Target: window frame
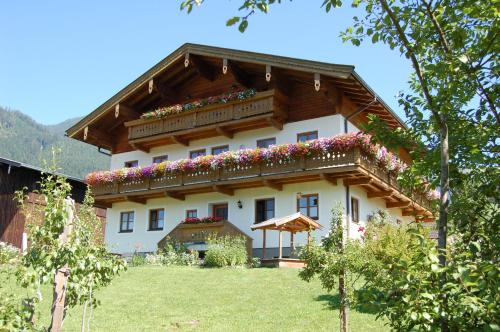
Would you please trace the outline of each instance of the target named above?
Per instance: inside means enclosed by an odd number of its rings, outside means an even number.
[[[229,219],[229,204],[227,203],[217,203],[212,205],[212,216],[214,217],[218,216],[216,214],[216,209],[221,207],[224,206],[227,210],[227,218],[226,216],[225,220]]]
[[[155,163],[158,164],[165,161],[168,161],[168,154],[164,154],[166,155],[162,155],[154,156],[152,159],[152,163],[155,164]],[[157,162],[154,160],[158,158],[160,158],[163,160],[159,162]]]
[[[300,212],[300,207],[301,209],[300,203],[300,199],[303,198],[307,198],[307,204],[305,208],[307,209],[307,211],[306,216],[307,216],[314,220],[319,220],[319,195],[318,193],[315,193],[311,194],[304,194],[299,197],[297,197],[297,212]],[[314,207],[309,205],[309,199],[312,197],[316,197],[317,203],[315,207],[318,209],[317,210],[317,216],[315,217],[311,217],[310,215],[310,211],[311,207]]]
[[[211,148],[211,154],[213,155],[217,155],[221,153],[229,151],[229,145],[222,145],[220,146],[216,146]],[[215,149],[225,149],[225,151],[220,152],[216,154],[214,152]]]
[[[135,219],[135,211],[122,211],[124,212],[120,212],[119,229],[119,233],[132,233],[134,229]],[[128,216],[128,218],[126,222],[125,220],[124,222],[123,217],[126,213]],[[127,228],[125,229],[121,226],[125,223],[127,224]],[[130,221],[130,214],[132,214],[132,221]],[[131,229],[129,228],[130,224],[132,224],[132,228]]]
[[[300,142],[307,142],[316,139],[318,139],[319,135],[318,134],[318,130],[313,130],[315,131],[311,131],[299,133],[297,135],[297,143]],[[315,134],[316,138],[310,139],[304,140],[306,141],[301,141],[300,138],[302,136],[309,136],[313,134]]]
[[[351,202],[350,200],[351,208],[351,212],[350,210],[351,216],[351,221],[355,223],[359,223],[360,220],[359,219],[360,216],[359,211],[359,199],[355,197],[351,196]],[[356,209],[355,207],[356,204]]]
[[[189,151],[189,159],[194,159],[200,156],[202,156],[202,155],[199,155],[193,158],[192,155],[194,153],[204,152],[203,153],[203,156],[207,156],[206,155],[206,149],[204,148],[202,149],[200,149]]]
[[[138,160],[133,160],[129,161],[125,161],[124,163],[124,167],[127,168],[138,167],[139,163]],[[134,166],[130,166],[128,165],[132,163],[133,163],[137,164]]]
[[[197,209],[190,209],[186,210],[186,219],[189,218],[198,218]],[[191,213],[194,212],[195,214],[195,216],[194,217],[189,215],[189,213]]]
[[[148,231],[163,231],[165,224],[165,209],[163,208],[158,208],[154,209],[150,209],[148,215]],[[158,216],[160,211],[164,212],[163,213],[163,217],[161,221],[163,222],[163,224],[161,228],[159,227],[158,226],[160,219]],[[156,213],[156,226],[154,229],[152,226],[152,220],[153,222],[152,215],[154,213]]]
[[[256,147],[259,148],[267,148],[272,145],[276,145],[276,137],[268,137],[270,138],[258,139],[256,142]],[[259,143],[265,142],[270,140],[273,140],[274,142],[273,144],[269,144],[267,147],[263,147],[259,146],[261,144]]]
[[[273,211],[273,215],[270,219],[275,217],[276,209],[276,201],[275,197],[268,197],[270,198],[265,198],[255,199],[255,213],[254,224],[256,224],[264,221],[269,219],[265,219],[260,221],[257,220],[259,215],[258,212],[258,203],[261,202],[265,202],[271,200],[273,201],[273,209],[271,210],[267,210],[267,204],[264,204],[264,209],[263,214],[266,215],[268,211]]]

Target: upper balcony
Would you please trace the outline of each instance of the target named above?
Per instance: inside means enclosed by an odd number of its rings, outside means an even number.
[[[209,105],[177,114],[172,114],[162,118],[144,119],[133,120],[125,123],[128,128],[128,134],[129,144],[138,149],[146,151],[155,146],[179,143],[187,146],[190,140],[218,136],[222,135],[232,139],[234,133],[242,131],[272,126],[281,129],[287,117],[285,109],[285,97],[275,90],[268,90],[263,92],[258,92],[253,96],[247,99]]]
[[[130,201],[146,204],[148,198],[169,197],[184,200],[186,195],[210,192],[218,192],[228,195],[234,195],[234,190],[265,186],[281,191],[285,184],[324,180],[336,186],[338,180],[342,180],[344,185],[361,185],[367,192],[367,198],[381,198],[385,200],[387,208],[403,208],[403,214],[431,217],[431,204],[426,195],[418,192],[409,193],[400,186],[397,180],[397,172],[401,164],[394,156],[383,148],[369,144],[369,139],[367,135],[345,134],[303,143],[275,146],[268,149],[242,150],[234,152],[227,152],[217,156],[203,156],[192,160],[188,159],[162,163],[149,166],[93,173],[88,176],[87,180],[91,185],[97,201],[109,205],[115,202]]]

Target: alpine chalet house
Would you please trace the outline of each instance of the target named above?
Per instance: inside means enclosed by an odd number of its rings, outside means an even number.
[[[332,208],[341,203],[346,210],[349,237],[359,237],[363,225],[375,214],[386,209],[395,221],[430,220],[432,216],[428,196],[419,192],[408,193],[396,183],[397,172],[410,161],[407,151],[390,151],[371,143],[368,135],[359,132],[360,125],[367,122],[369,114],[374,114],[384,120],[390,128],[404,128],[404,124],[350,66],[331,64],[201,45],[185,44],[154,66],[68,130],[68,136],[111,151],[111,170],[89,174],[86,181],[92,186],[96,201],[107,206],[106,242],[112,251],[123,254],[155,251],[168,235],[186,242],[195,249],[204,250],[206,237],[209,232],[244,235],[254,256],[270,258],[291,256],[290,248],[304,246],[308,240],[308,232],[316,241],[327,233]]]

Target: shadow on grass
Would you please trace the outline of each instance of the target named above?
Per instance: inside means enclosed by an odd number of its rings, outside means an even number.
[[[326,302],[328,309],[333,310],[338,310],[340,306],[340,298],[338,294],[325,294],[318,296],[315,300],[317,301]],[[359,302],[350,309],[362,313],[373,314],[377,314],[379,311],[376,306],[363,304]],[[357,290],[355,296],[357,299],[363,298],[364,294],[364,290]]]

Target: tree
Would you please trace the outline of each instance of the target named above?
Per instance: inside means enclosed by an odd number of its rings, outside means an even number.
[[[309,282],[313,277],[318,276],[323,286],[326,290],[331,291],[337,287],[339,292],[339,304],[340,331],[344,332],[348,331],[348,310],[353,301],[353,293],[354,287],[360,276],[359,272],[363,263],[360,244],[356,241],[349,241],[346,237],[344,223],[345,221],[343,209],[340,204],[332,210],[332,215],[329,234],[322,239],[321,247],[313,243],[305,247],[300,254],[301,258],[307,262],[306,267],[298,273],[302,279]]]
[[[25,204],[27,197],[23,192],[18,192],[18,201],[25,215],[28,222],[30,245],[28,251],[23,255],[18,273],[19,280],[23,286],[39,293],[38,289],[41,285],[51,283],[62,272],[64,273],[67,279],[64,286],[64,306],[62,310],[62,319],[67,313],[68,309],[80,304],[96,306],[100,303],[92,292],[109,284],[115,275],[126,268],[125,261],[108,252],[105,247],[100,234],[102,221],[96,216],[93,206],[94,202],[90,192],[87,192],[84,202],[77,211],[73,210],[74,206],[68,205],[68,199],[71,193],[71,187],[65,178],[56,174],[54,166],[49,173],[45,173],[40,183],[40,189],[37,193],[39,200],[44,204]],[[59,295],[58,290],[54,285],[54,296]],[[51,325],[50,330],[59,330]],[[70,226],[67,219],[73,219]],[[67,217],[74,213],[74,218]],[[39,302],[32,298],[34,304]],[[68,228],[73,229],[69,233]],[[56,308],[52,307],[53,313]]]
[[[353,17],[353,26],[346,29],[341,38],[358,46],[367,37],[374,43],[383,43],[396,50],[410,60],[414,71],[409,80],[411,92],[399,96],[399,103],[405,109],[411,128],[408,132],[389,132],[381,121],[373,121],[370,125],[384,143],[393,142],[412,147],[414,160],[408,172],[423,176],[440,189],[438,232],[439,265],[443,268],[440,282],[443,289],[447,281],[446,260],[448,256],[447,245],[450,211],[457,219],[452,221],[451,230],[461,236],[465,228],[454,226],[461,223],[463,206],[450,200],[450,195],[473,187],[464,185],[468,178],[475,179],[474,185],[484,190],[474,190],[475,193],[491,200],[498,206],[498,194],[494,193],[498,185],[498,152],[497,143],[499,135],[498,92],[498,55],[500,50],[499,35],[499,16],[496,3],[488,1],[454,0],[352,0],[352,6],[361,8],[362,17]],[[240,32],[247,30],[249,18],[256,13],[267,13],[273,4],[279,4],[282,0],[244,0],[240,9],[246,14],[228,19],[227,25],[238,24]],[[323,0],[322,5],[327,12],[342,5],[341,0]],[[194,6],[203,4],[204,0],[184,0],[180,7],[190,12]],[[449,330],[447,315],[443,313],[441,325],[443,331]],[[443,292],[443,311],[447,311],[446,293]],[[483,176],[484,172],[494,176],[488,179]]]

